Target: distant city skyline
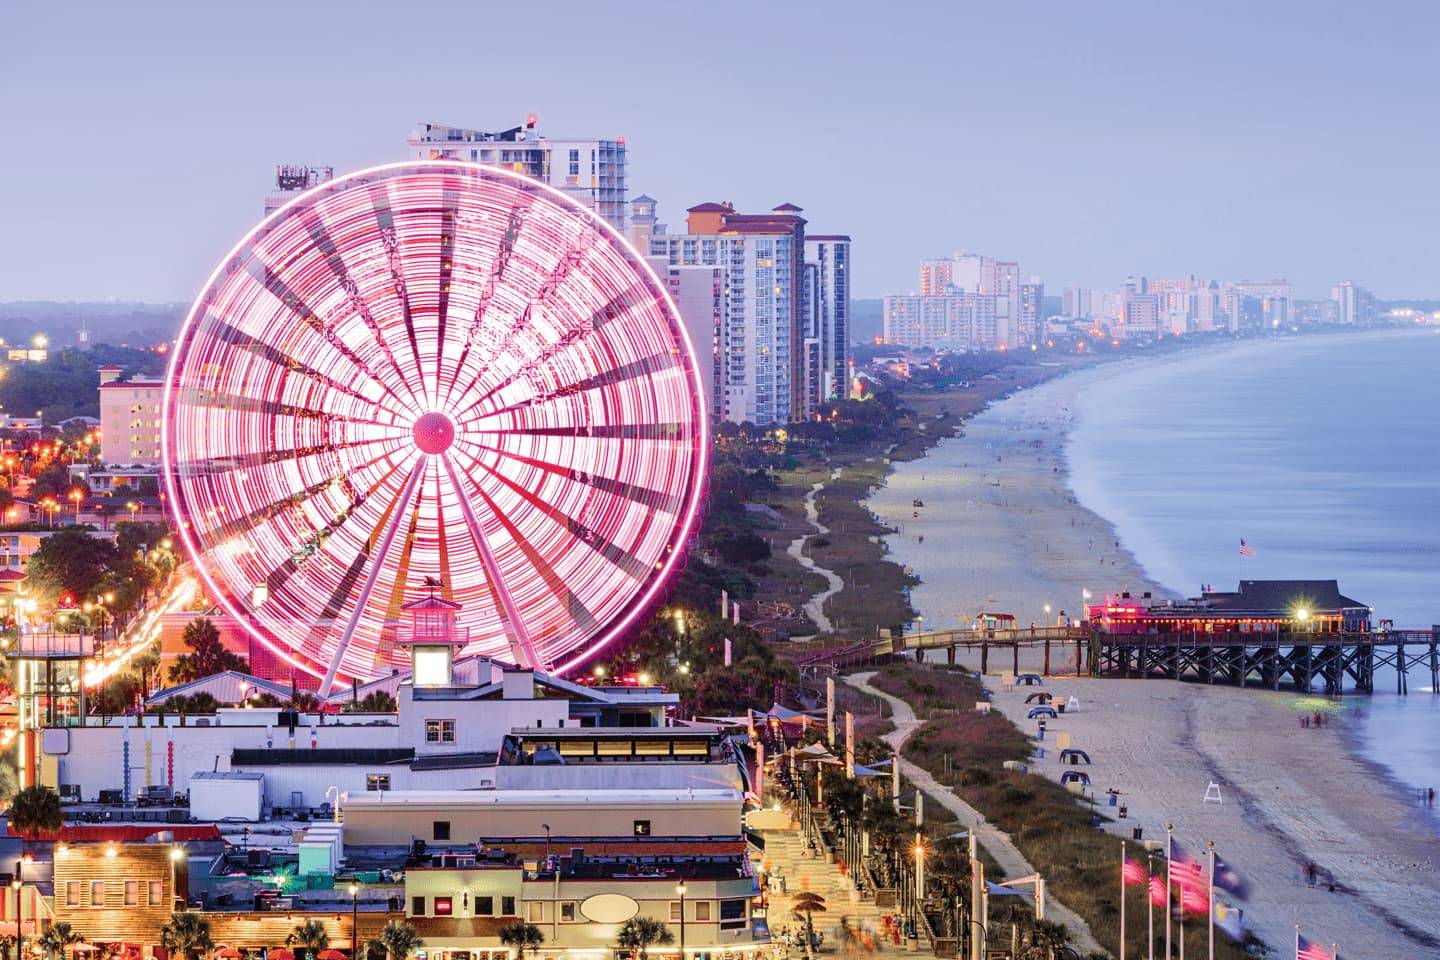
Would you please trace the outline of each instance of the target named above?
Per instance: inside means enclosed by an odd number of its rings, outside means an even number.
[[[157,3],[145,7],[24,5],[0,11],[0,215],[0,299],[189,301],[224,254],[256,221],[276,163],[327,164],[339,172],[406,157],[406,136],[419,120],[498,130],[538,113],[546,134],[627,139],[629,194],[662,197],[661,219],[679,222],[686,206],[712,199],[762,211],[788,201],[816,214],[807,230],[850,233],[857,252],[853,296],[872,299],[915,284],[915,263],[965,250],[1006,250],[1056,294],[1066,287],[1117,288],[1127,276],[1288,278],[1298,297],[1321,298],[1346,279],[1387,299],[1434,297],[1440,195],[1433,188],[1435,73],[1425,57],[1406,52],[1440,25],[1440,10],[1390,3],[1357,20],[1351,7],[1332,2],[1168,8],[1145,3],[984,5],[914,4],[903,10],[805,5],[716,10],[638,3],[609,18],[577,5],[550,7],[542,35],[528,9],[439,3],[403,13],[384,4],[304,5],[262,16],[240,8]],[[777,63],[791,89],[777,95]]]

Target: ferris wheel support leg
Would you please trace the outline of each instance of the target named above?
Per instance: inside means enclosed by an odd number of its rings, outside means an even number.
[[[464,495],[464,489],[450,457],[446,456],[441,459],[451,482],[488,576],[504,613],[506,622],[514,640],[513,647],[518,647],[523,662],[519,665],[532,670],[544,667],[533,642],[525,628],[507,588],[502,578],[497,564],[485,538],[484,532],[475,514],[470,498]]]
[[[394,511],[386,528],[377,552],[370,565],[370,571],[333,655],[319,690],[319,696],[326,697],[330,693],[339,667],[375,586],[378,577],[404,518],[409,512],[415,489],[424,473],[427,457],[422,454],[413,468]]]

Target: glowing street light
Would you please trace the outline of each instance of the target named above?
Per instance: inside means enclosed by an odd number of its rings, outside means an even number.
[[[75,522],[78,527],[80,521],[80,508],[84,498],[84,493],[83,489],[77,486],[69,492],[68,497],[75,505]]]

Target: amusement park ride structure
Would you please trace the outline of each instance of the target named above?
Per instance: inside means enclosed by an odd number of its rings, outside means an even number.
[[[558,672],[576,666],[625,631],[649,606],[677,565],[694,525],[706,470],[708,421],[685,327],[660,281],[613,228],[557,191],[501,169],[436,160],[393,164],[324,182],[277,210],[242,240],[213,273],[182,327],[165,387],[163,451],[168,498],[181,534],[210,593],[259,640],[295,667],[321,678],[322,695],[340,680],[372,680],[406,664],[397,636],[407,590],[435,580],[442,598],[457,603],[470,652]]]

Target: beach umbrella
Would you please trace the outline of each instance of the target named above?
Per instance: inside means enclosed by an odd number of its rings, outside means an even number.
[[[803,891],[794,895],[793,899],[798,902],[812,902],[823,905],[825,898],[818,894],[810,891]]]
[[[328,949],[320,952],[317,956],[317,960],[347,960],[346,955],[340,951],[333,949]]]
[[[213,952],[213,956],[219,960],[239,960],[242,956],[241,950],[231,947],[223,947]]]
[[[267,960],[295,960],[294,952],[286,948],[278,948],[267,950]]]

